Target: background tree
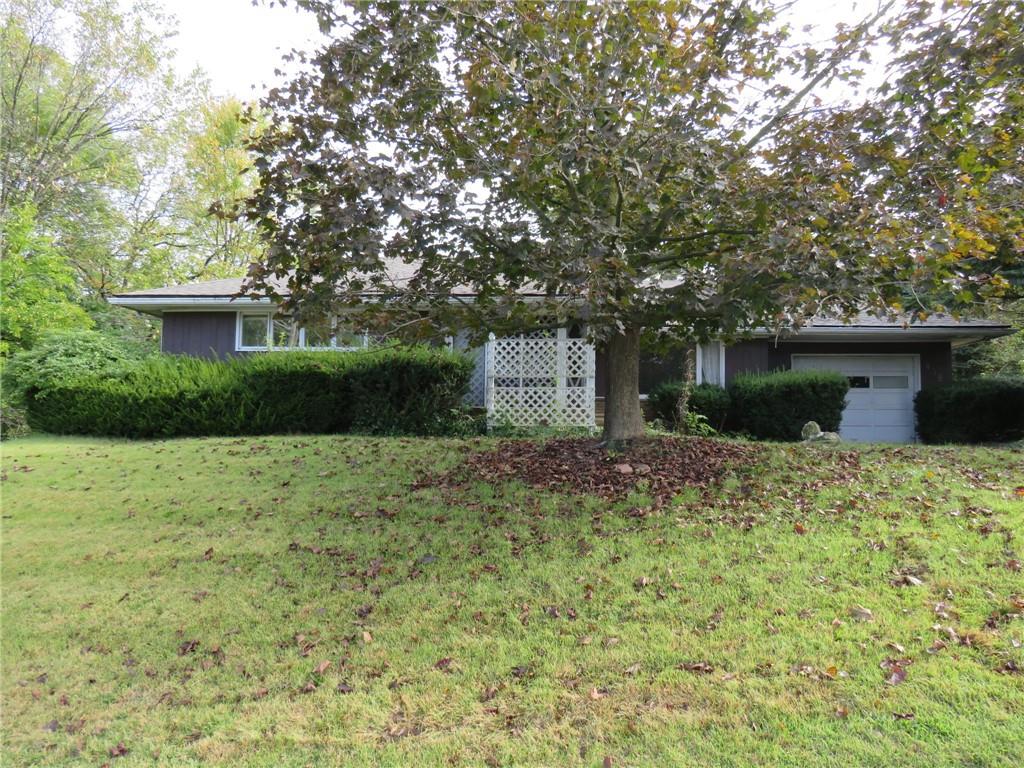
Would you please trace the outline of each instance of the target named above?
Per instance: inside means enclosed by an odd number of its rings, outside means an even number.
[[[250,192],[249,160],[245,145],[261,123],[241,119],[242,105],[233,99],[214,99],[200,71],[183,78],[175,75],[170,64],[175,23],[156,2],[121,3],[116,0],[0,0],[0,221],[21,233],[21,242],[47,243],[47,263],[74,277],[70,288],[62,281],[61,295],[86,309],[101,331],[153,346],[154,325],[106,304],[106,295],[122,290],[244,274],[246,264],[261,252],[252,226],[228,216]],[[28,252],[7,238],[0,242],[5,277],[34,268],[24,260]],[[38,332],[9,339],[16,346],[28,345]],[[0,287],[8,294],[16,289],[5,284]],[[57,316],[42,312],[38,321]]]
[[[5,257],[0,260],[0,284],[4,288],[0,306],[0,358],[7,356],[11,349],[31,346],[45,330],[89,327],[91,322],[85,310],[75,301],[76,291],[73,271],[47,238],[36,232],[33,205],[25,203],[9,211],[0,234],[4,242]]]

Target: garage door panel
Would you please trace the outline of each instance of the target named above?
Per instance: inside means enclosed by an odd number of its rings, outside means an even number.
[[[849,390],[840,426],[840,434],[845,439],[855,441],[897,442],[911,442],[916,438],[913,408],[913,396],[915,385],[915,358],[905,355],[889,355],[809,356],[793,355],[792,368],[799,370],[834,370],[848,377],[856,377],[858,385]]]

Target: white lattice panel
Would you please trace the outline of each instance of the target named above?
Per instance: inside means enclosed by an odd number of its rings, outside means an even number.
[[[565,330],[560,330],[555,338],[513,338],[493,339],[488,343],[486,353],[486,401],[489,424],[507,424],[515,426],[570,426],[595,427],[594,392],[595,358],[593,346],[582,339],[566,338]]]

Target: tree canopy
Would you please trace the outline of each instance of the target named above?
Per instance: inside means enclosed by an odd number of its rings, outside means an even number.
[[[333,37],[287,87],[271,91],[263,105],[272,115],[270,127],[254,145],[261,182],[247,212],[268,238],[267,260],[252,269],[253,285],[272,293],[267,277],[290,275],[294,307],[345,307],[374,321],[405,325],[428,316],[433,327],[465,326],[498,331],[583,317],[594,337],[609,344],[611,371],[605,436],[632,437],[642,426],[636,399],[637,336],[644,328],[688,339],[734,335],[757,325],[783,326],[820,312],[847,315],[861,309],[959,312],[998,300],[1010,286],[1001,272],[1019,262],[1021,250],[1022,7],[1015,2],[882,4],[867,17],[839,28],[826,46],[803,42],[771,2],[732,0],[592,4],[461,2],[339,4],[322,0],[298,0]],[[865,69],[880,54],[887,62],[880,82],[869,89]],[[396,286],[390,279],[396,262],[415,267],[415,278]],[[474,302],[452,302],[449,296],[463,285],[477,294]],[[544,297],[521,301],[525,288]],[[844,96],[825,100],[840,82]]]

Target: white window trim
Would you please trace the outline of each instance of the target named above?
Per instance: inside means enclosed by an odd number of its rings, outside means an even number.
[[[267,351],[269,347],[271,328],[271,322],[272,314],[268,313],[247,311],[240,311],[236,313],[236,328],[235,351]],[[242,332],[243,322],[243,316],[258,316],[263,315],[265,322],[265,343],[261,346],[247,346],[243,345],[243,336]]]
[[[361,335],[362,344],[354,346],[338,346],[336,336],[331,336],[331,345],[327,346],[306,347],[306,328],[299,328],[298,346],[276,346],[272,344],[273,325],[274,313],[247,311],[237,311],[236,318],[235,351],[244,352],[295,351],[356,351],[366,349],[369,345],[369,333],[364,331]],[[264,316],[266,324],[266,344],[259,346],[245,346],[242,342],[242,330],[243,316]]]

